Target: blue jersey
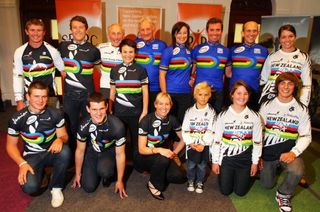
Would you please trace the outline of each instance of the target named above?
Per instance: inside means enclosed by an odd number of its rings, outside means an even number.
[[[201,44],[195,47],[192,52],[192,59],[196,64],[196,79],[195,84],[205,81],[215,90],[222,91],[223,89],[223,80],[224,72],[226,64],[230,62],[229,53],[229,49],[225,47],[219,43],[212,43],[206,42],[208,43]]]
[[[255,92],[259,92],[259,85],[261,70],[265,60],[268,55],[268,52],[266,48],[258,44],[255,44],[250,46],[246,44],[242,44],[234,47],[230,51],[232,63],[232,76],[230,82],[230,89],[237,80],[244,80],[251,88]]]
[[[150,91],[157,92],[161,91],[160,90],[159,79],[159,66],[162,55],[163,50],[167,47],[166,43],[160,40],[154,40],[147,42],[139,38],[139,39],[136,40],[137,46],[136,63],[137,63],[144,67],[147,71],[148,76],[149,80],[149,87]]]
[[[167,71],[166,78],[166,88],[168,93],[191,93],[191,88],[189,84],[190,76],[191,72],[191,54],[189,50],[185,47],[181,45],[175,47],[171,46],[165,49],[160,63],[160,71]]]

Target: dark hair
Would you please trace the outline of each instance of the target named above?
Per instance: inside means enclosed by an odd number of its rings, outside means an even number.
[[[46,31],[44,22],[41,20],[43,19],[39,19],[33,18],[31,19],[26,22],[25,29],[28,30],[31,24],[32,25],[42,26],[44,32],[45,31]]]
[[[232,96],[235,92],[238,87],[243,86],[247,91],[250,97],[251,93],[251,89],[248,85],[247,83],[242,80],[237,80],[233,85],[230,90],[230,95],[229,93],[230,97],[230,98],[232,102]]]
[[[71,30],[72,28],[72,23],[73,21],[77,21],[83,23],[84,24],[86,29],[88,29],[88,24],[86,18],[82,16],[76,16],[72,17],[69,24]]]
[[[176,45],[176,37],[175,37],[178,32],[180,32],[180,30],[184,27],[188,28],[187,29],[187,40],[185,44],[186,48],[189,48],[189,42],[190,32],[190,28],[188,24],[184,22],[177,22],[172,28],[171,34],[172,40],[172,44],[174,48]]]
[[[298,99],[298,95],[301,87],[301,83],[299,79],[294,73],[290,72],[283,72],[285,73],[281,73],[277,78],[275,82],[276,93],[278,96],[278,88],[279,84],[283,81],[288,80],[294,83],[295,86],[293,94],[294,98]]]
[[[87,105],[90,109],[90,103],[92,102],[97,103],[104,102],[105,105],[107,105],[107,101],[103,96],[101,93],[94,92],[94,93],[90,95],[87,101]]]
[[[214,17],[212,18],[211,18],[207,21],[206,26],[206,30],[207,32],[210,24],[215,24],[220,23],[221,25],[221,30],[223,30],[223,23],[221,19],[219,18]]]
[[[296,31],[294,27],[295,26],[289,25],[291,24],[288,24],[281,26],[278,31],[278,37],[280,40],[281,33],[286,30],[286,31],[290,31],[291,32],[296,36]]]
[[[28,90],[28,95],[32,95],[31,94],[34,89],[45,90],[47,91],[47,95],[49,95],[49,87],[47,85],[40,81],[34,81],[29,85]]]
[[[135,49],[134,50],[135,54],[137,51],[137,46],[136,42],[130,39],[126,38],[127,39],[123,39],[121,42],[119,46],[120,52],[122,52],[122,47],[126,45],[131,47]]]

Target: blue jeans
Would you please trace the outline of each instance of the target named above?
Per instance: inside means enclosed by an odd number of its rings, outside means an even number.
[[[197,164],[191,160],[187,160],[187,175],[188,181],[192,181],[193,183],[196,179],[196,183],[203,183],[206,173],[207,161],[204,160]]]
[[[25,156],[25,159],[28,163],[33,169],[35,174],[34,175],[28,172],[27,177],[27,183],[21,186],[23,191],[28,194],[32,194],[36,193],[39,189],[41,185],[43,176],[43,171],[45,167],[49,166],[53,166],[53,173],[49,185],[49,189],[56,188],[64,188],[65,184],[65,180],[67,169],[71,156],[70,150],[68,145],[64,145],[60,153],[54,154],[47,152],[48,151],[35,154]]]

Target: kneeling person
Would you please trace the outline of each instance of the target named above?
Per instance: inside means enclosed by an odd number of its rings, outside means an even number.
[[[101,178],[103,178],[104,183],[113,177],[115,168],[115,161],[117,168],[117,181],[115,185],[115,191],[118,192],[121,198],[127,197],[123,181],[123,177],[125,168],[125,128],[121,121],[116,117],[112,115],[107,115],[107,104],[103,96],[99,93],[94,93],[89,98],[87,105],[87,110],[90,116],[83,121],[79,128],[77,136],[77,147],[75,155],[76,171],[72,187],[82,187],[87,192],[94,192],[98,186]],[[86,144],[87,139],[91,144]],[[89,146],[86,152],[86,146]]]

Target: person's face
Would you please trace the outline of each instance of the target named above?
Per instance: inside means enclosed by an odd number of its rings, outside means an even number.
[[[244,41],[245,43],[250,45],[254,44],[257,37],[259,35],[258,24],[254,22],[249,22],[245,24],[244,29],[242,32],[242,37],[243,35]]]
[[[279,41],[281,45],[282,50],[287,51],[285,50],[290,51],[291,51],[295,49],[295,45],[296,37],[293,32],[287,30],[283,30],[281,33],[279,40]]]
[[[72,21],[71,26],[71,31],[73,38],[74,41],[79,43],[85,40],[86,36],[86,32],[87,30],[85,24],[81,22],[77,21]]]
[[[278,97],[286,99],[293,97],[293,93],[294,93],[295,86],[294,82],[293,82],[289,80],[283,80],[285,81],[281,81],[278,85]]]
[[[31,93],[29,94],[27,94],[27,99],[29,103],[29,107],[30,111],[38,113],[45,109],[48,99],[48,91],[45,89],[32,89]]]
[[[249,94],[245,87],[243,86],[239,86],[235,91],[231,97],[232,97],[232,101],[234,105],[239,106],[246,106],[247,101],[248,103],[249,98]]]
[[[222,32],[222,27],[220,23],[215,23],[213,24],[209,24],[208,30],[207,31],[208,41],[213,43],[218,42],[220,41],[222,34],[223,30]]]
[[[87,106],[87,110],[91,117],[93,122],[96,124],[102,123],[104,120],[106,116],[107,106],[106,107],[105,102],[101,101],[103,102],[96,103],[98,102],[90,102],[90,107]]]
[[[193,97],[195,98],[197,107],[200,108],[200,109],[205,107],[208,102],[210,98],[211,93],[205,90],[201,90]]]
[[[25,31],[29,38],[29,43],[33,44],[42,43],[45,35],[45,30],[44,32],[43,26],[39,25],[37,25],[31,24]]]
[[[170,101],[167,97],[163,97],[161,98],[155,103],[155,107],[156,111],[155,111],[157,115],[163,118],[167,116],[170,111],[171,107]]]
[[[140,25],[139,32],[140,37],[145,41],[148,41],[153,39],[154,32],[154,28],[152,24],[151,23],[147,21],[143,21]]]
[[[131,47],[127,45],[123,45],[125,46],[122,46],[121,53],[122,58],[124,63],[127,64],[131,63],[131,61],[132,63],[135,57],[135,52],[134,48]]]
[[[178,44],[182,44],[186,43],[186,42],[188,38],[188,34],[187,29],[184,25],[180,30],[180,31],[175,34],[176,39],[176,43]]]
[[[115,25],[111,27],[109,33],[108,32],[110,43],[111,41],[112,46],[117,47],[119,46],[124,36],[124,34],[120,26]]]

